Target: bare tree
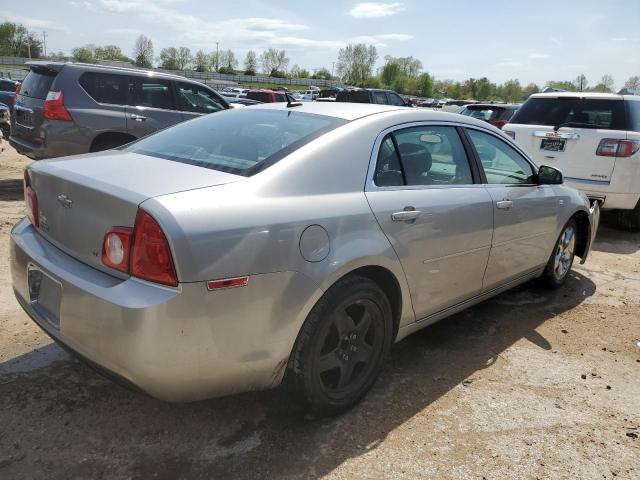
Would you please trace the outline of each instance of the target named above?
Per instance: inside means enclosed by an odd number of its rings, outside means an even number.
[[[355,85],[362,85],[371,77],[374,65],[378,57],[377,51],[374,45],[357,44],[355,45],[350,44],[339,50],[337,66],[337,74],[347,83]]]
[[[195,54],[193,61],[195,70],[199,72],[205,72],[209,70],[210,63],[210,59],[208,55],[202,50],[198,50]]]
[[[286,55],[285,50],[279,50],[272,48],[270,48],[263,52],[260,57],[260,62],[265,73],[270,74],[274,72],[279,72],[284,73],[288,66],[290,59]]]
[[[136,66],[147,68],[151,68],[153,65],[153,44],[151,40],[144,35],[140,35],[136,40],[134,45],[133,56]]]
[[[576,86],[579,91],[583,91],[587,89],[588,82],[585,75],[581,74],[576,78],[575,82]]]
[[[249,50],[245,56],[244,65],[246,75],[255,75],[257,70],[257,58],[256,54],[253,50]]]
[[[176,57],[178,69],[183,70],[187,68],[192,62],[193,58],[192,58],[190,49],[185,47],[180,47],[177,52],[177,57]]]
[[[635,75],[631,77],[626,81],[624,86],[629,89],[640,90],[640,76]]]

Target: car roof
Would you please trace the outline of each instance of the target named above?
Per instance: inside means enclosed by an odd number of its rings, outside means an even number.
[[[146,75],[150,77],[159,77],[177,80],[197,83],[202,84],[196,80],[181,76],[160,71],[148,69],[138,68],[134,66],[129,67],[125,67],[106,65],[88,63],[74,62],[42,61],[30,61],[24,63],[28,67],[38,67],[50,69],[59,72],[63,67],[80,68],[94,71],[99,70],[107,72],[116,72],[142,75]]]
[[[391,112],[412,118],[405,121],[438,121],[467,123],[487,128],[487,123],[470,117],[452,113],[435,111],[429,109],[415,108],[410,108],[402,106],[385,105],[362,103],[336,102],[308,102],[288,108],[286,103],[281,102],[251,106],[250,109],[268,109],[285,110],[334,117],[350,121],[369,116]]]
[[[529,98],[580,98],[591,99],[616,100],[629,99],[633,97],[633,95],[622,95],[611,93],[585,92],[549,92],[547,93],[540,93],[532,94]]]
[[[465,107],[472,108],[474,109],[479,107],[482,108],[494,108],[499,107],[497,108],[515,109],[519,108],[522,104],[515,104],[495,103],[477,103],[473,104],[470,104],[464,105]]]

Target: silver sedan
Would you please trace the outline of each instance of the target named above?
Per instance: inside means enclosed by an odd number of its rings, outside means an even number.
[[[163,400],[188,401],[287,384],[293,399],[319,414],[333,414],[353,405],[373,386],[391,344],[434,322],[537,276],[552,289],[564,284],[576,254],[585,261],[598,226],[599,210],[583,194],[562,184],[562,174],[554,168],[538,166],[508,137],[485,122],[454,114],[387,106],[315,103],[277,104],[227,111],[180,124],[116,150],[34,163],[25,171],[25,197],[29,214],[12,229],[10,250],[13,285],[17,299],[34,321],[58,342],[109,373]]]

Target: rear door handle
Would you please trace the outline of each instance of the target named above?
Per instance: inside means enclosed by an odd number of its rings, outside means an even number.
[[[422,212],[414,209],[414,207],[405,207],[404,211],[392,213],[391,216],[392,221],[397,222],[413,222]]]
[[[132,114],[131,117],[131,119],[136,120],[134,121],[142,122],[146,120],[146,117],[144,116],[139,115],[135,114]]]
[[[507,200],[504,200],[496,202],[496,207],[499,209],[508,209],[512,208],[513,204],[513,201]]]

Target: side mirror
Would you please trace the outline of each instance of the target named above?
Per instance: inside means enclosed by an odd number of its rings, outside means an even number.
[[[559,169],[549,166],[544,165],[539,168],[537,177],[539,185],[554,185],[563,183],[563,176]]]

